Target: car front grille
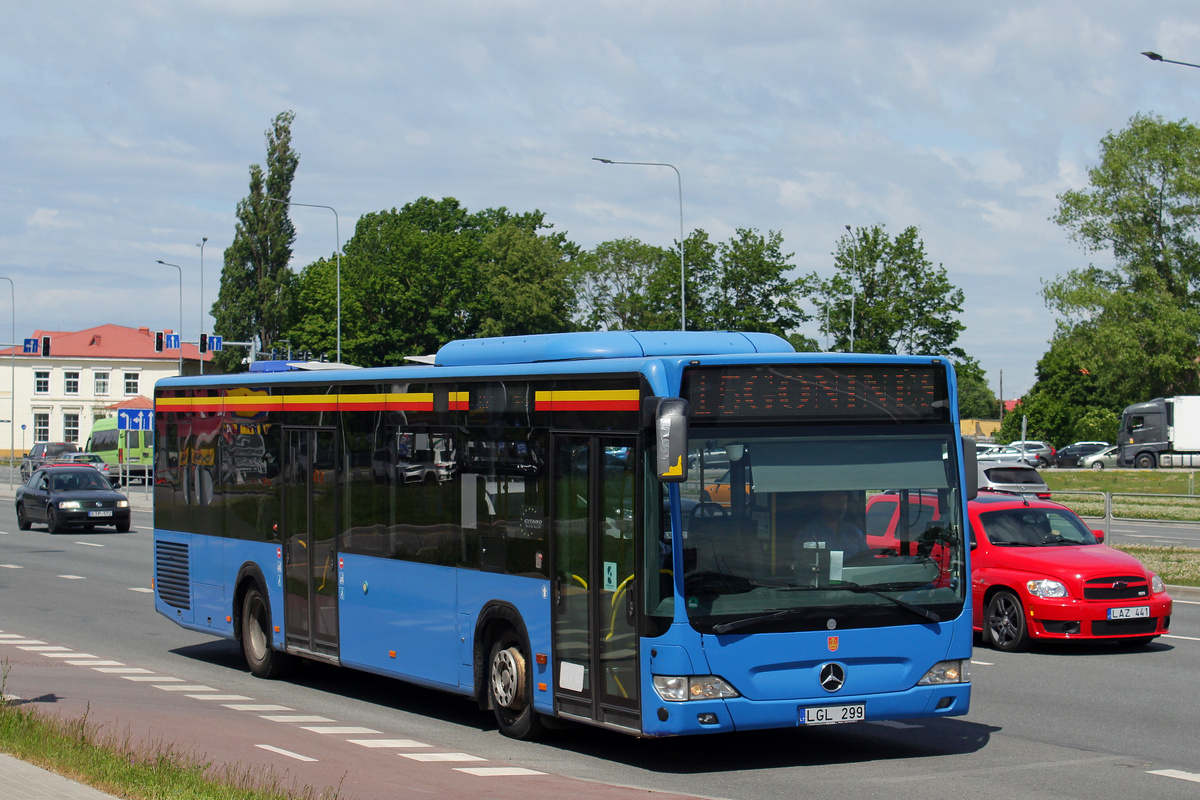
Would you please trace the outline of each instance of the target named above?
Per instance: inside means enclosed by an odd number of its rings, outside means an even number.
[[[1090,600],[1130,600],[1148,597],[1150,593],[1150,586],[1145,576],[1115,576],[1087,580],[1084,585],[1084,598]]]

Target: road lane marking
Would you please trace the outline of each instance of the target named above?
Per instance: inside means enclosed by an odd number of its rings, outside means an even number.
[[[152,589],[144,587],[130,587],[129,590],[130,591],[142,593],[152,593],[153,591]]]
[[[973,665],[989,666],[993,666],[996,664],[993,662],[989,662],[976,660],[972,659],[970,663]]]
[[[328,726],[304,726],[303,729],[311,732],[323,734],[379,734],[380,732],[376,730],[364,727],[340,726],[326,727]],[[283,710],[292,710],[290,709],[280,709]]]
[[[233,694],[217,695],[203,694],[189,695],[195,699],[226,701],[248,701],[254,699],[247,696]]]
[[[97,660],[93,658],[89,660],[68,661],[67,663],[74,666],[91,666],[95,667],[102,666],[123,666],[122,662],[110,660]]]
[[[312,715],[294,714],[292,715],[259,715],[263,719],[274,722],[289,722],[293,723],[306,722],[310,723],[325,722],[333,722],[334,720],[322,716]]]
[[[0,564],[0,568],[13,569],[22,569],[23,567],[19,565],[9,564]]]
[[[55,653],[44,653],[47,657],[54,658],[65,658],[88,659],[95,659],[99,657],[93,655],[68,651],[69,652]]]
[[[290,711],[295,710],[285,706],[274,704],[245,704],[233,703],[231,704],[222,704],[227,708],[237,711]]]
[[[69,580],[83,580],[87,579],[83,576],[73,575],[68,574],[64,575],[58,575],[59,578]]]
[[[182,682],[183,679],[176,677],[149,675],[151,676],[141,675],[123,676],[125,680],[141,682],[156,682],[160,683],[169,682]]]
[[[47,644],[44,641],[33,639],[19,638],[3,641],[3,644],[18,645],[30,645]]]
[[[78,541],[74,544],[85,546],[89,546],[93,547],[102,548],[106,545],[99,543],[87,542],[83,541]]]
[[[486,758],[459,752],[451,752],[447,753],[399,753],[402,757],[421,762],[458,762],[487,761]]]
[[[255,747],[268,751],[291,758],[304,762],[316,762],[317,759],[306,756],[276,747],[269,745],[259,744]]]
[[[432,746],[427,744],[408,739],[351,739],[347,742],[369,748],[423,748]]]
[[[452,768],[456,771],[470,774],[481,777],[529,776],[540,775],[545,775],[546,773],[530,769],[518,767],[468,767],[466,768]]]
[[[196,684],[169,684],[167,685],[156,685],[153,687],[165,691],[216,692],[212,687]]]
[[[1200,637],[1178,636],[1180,635],[1162,634],[1163,638],[1184,640],[1193,641],[1200,641]]]
[[[17,648],[28,651],[47,652],[68,652],[68,648],[62,646],[52,645],[24,645]]]
[[[1200,774],[1191,773],[1178,770],[1168,769],[1163,770],[1158,770],[1148,771],[1148,774],[1151,774],[1175,778],[1187,781],[1200,783]]]
[[[1173,599],[1173,603],[1180,604],[1187,604],[1200,605],[1200,601],[1193,601],[1187,600]]]
[[[151,670],[138,667],[93,667],[94,670],[102,673],[113,674],[119,674],[123,673],[134,674],[149,674]]]

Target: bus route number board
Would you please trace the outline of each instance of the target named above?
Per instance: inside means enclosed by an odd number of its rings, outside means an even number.
[[[835,706],[803,707],[799,708],[799,724],[809,726],[848,723],[857,722],[865,720],[865,704],[848,704]]]

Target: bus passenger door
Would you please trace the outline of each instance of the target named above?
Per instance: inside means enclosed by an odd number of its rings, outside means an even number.
[[[637,619],[638,613],[637,538],[635,534],[641,515],[635,507],[637,438],[630,436],[556,436],[554,443],[554,583],[556,602],[554,621],[555,707],[564,716],[586,719],[640,732]]]
[[[336,429],[285,429],[284,434],[282,535],[285,557],[285,603],[284,616],[288,647],[336,657],[338,653],[337,596],[338,571],[337,564],[335,514],[337,480]]]

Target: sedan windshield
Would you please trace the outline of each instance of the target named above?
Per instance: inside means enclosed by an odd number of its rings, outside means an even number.
[[[85,470],[75,470],[56,472],[50,476],[50,490],[54,492],[100,490],[106,491],[111,490],[111,486],[105,478],[95,469],[90,468]]]
[[[988,540],[995,546],[1032,547],[1070,545],[1089,545],[1098,544],[1096,538],[1075,514],[1065,509],[1027,507],[997,510],[981,513],[979,517]]]
[[[693,627],[703,632],[721,633],[863,627],[931,622],[953,618],[961,611],[965,584],[961,508],[952,438],[923,431],[907,435],[831,436],[802,431],[790,436],[776,429],[769,437],[755,430],[721,438],[695,438],[688,447],[696,467],[681,488],[683,520],[682,554],[682,599]],[[657,613],[669,614],[671,597],[665,596]],[[713,451],[725,451],[727,460],[712,459]]]

